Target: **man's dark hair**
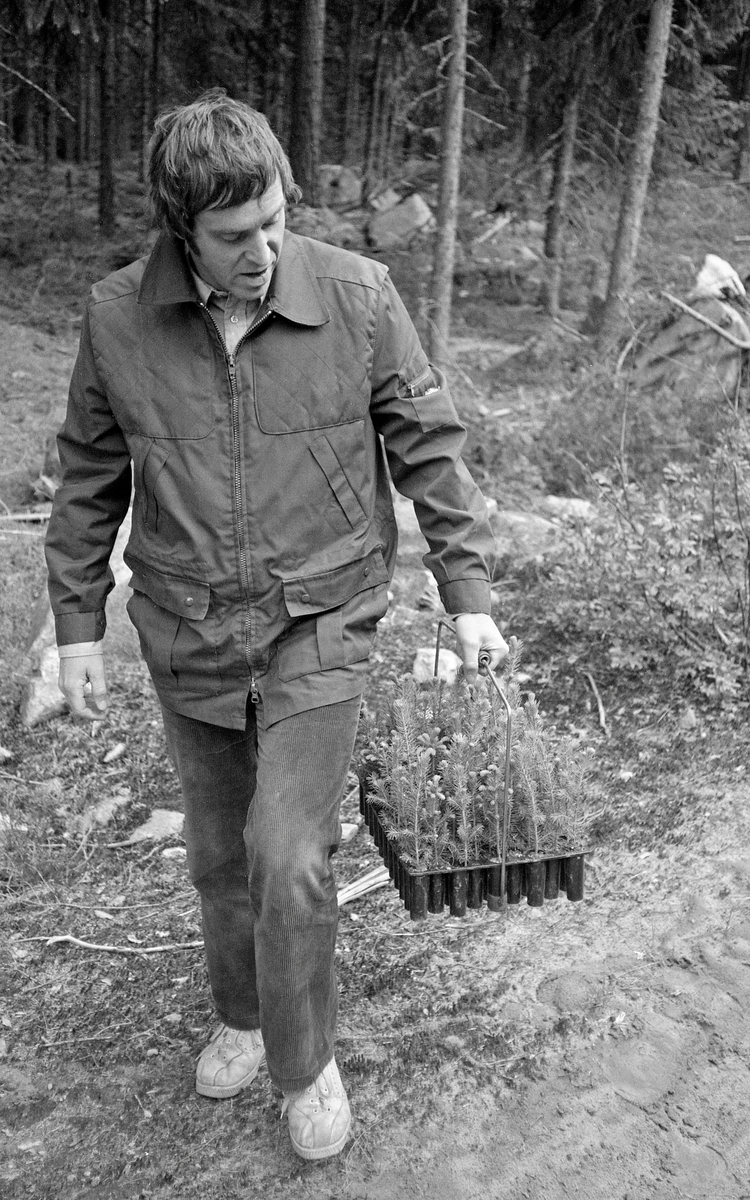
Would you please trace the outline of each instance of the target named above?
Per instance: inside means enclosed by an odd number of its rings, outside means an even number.
[[[148,180],[152,205],[156,220],[191,245],[194,220],[205,209],[232,207],[260,197],[280,178],[285,200],[290,204],[298,201],[302,194],[294,181],[288,159],[264,115],[243,102],[231,99],[223,89],[215,88],[206,92],[192,103],[167,109],[158,116],[148,150]]]

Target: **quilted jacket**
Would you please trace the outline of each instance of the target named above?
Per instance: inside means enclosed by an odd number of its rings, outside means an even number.
[[[108,564],[117,531],[133,500],[132,532],[125,553],[133,590],[128,609],[159,697],[166,707],[200,720],[242,729],[248,696],[259,702],[259,720],[267,724],[298,711],[357,695],[378,620],[384,615],[397,547],[389,474],[398,490],[411,499],[430,548],[424,560],[435,576],[447,612],[490,612],[492,541],[484,501],[459,456],[465,435],[440,374],[432,370],[385,267],[358,255],[287,232],[268,298],[232,356],[200,299],[180,242],[163,233],[151,255],[111,275],[93,288],[85,316],[65,421],[58,439],[64,479],[55,497],[46,544],[50,593],[59,644],[98,639],[105,633],[105,599],[114,582]]]

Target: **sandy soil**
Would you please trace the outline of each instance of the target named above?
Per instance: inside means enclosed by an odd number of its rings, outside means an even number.
[[[589,871],[589,897],[575,909],[563,901],[541,912],[519,912],[498,920],[491,934],[465,946],[461,969],[489,988],[510,985],[498,1014],[506,1031],[517,1024],[527,1045],[537,1039],[541,1052],[528,1077],[502,1096],[495,1087],[466,1088],[447,1067],[436,1081],[433,1111],[417,1131],[405,1126],[375,1150],[373,1178],[352,1186],[347,1194],[381,1200],[400,1194],[456,1200],[508,1200],[518,1196],[599,1200],[750,1197],[750,1037],[746,1010],[750,973],[750,859],[738,847],[747,845],[747,817],[738,838],[735,833],[738,810],[746,814],[750,791],[745,784],[722,803],[710,787],[705,788],[706,833],[691,849],[665,855],[597,852]],[[503,1060],[493,1065],[502,1079]],[[565,1036],[550,1039],[551,1029]]]

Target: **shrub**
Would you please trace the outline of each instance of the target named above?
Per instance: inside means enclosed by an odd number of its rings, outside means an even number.
[[[750,433],[741,421],[723,437],[711,456],[698,465],[673,463],[664,468],[659,485],[649,490],[615,472],[599,475],[596,480],[602,502],[601,514],[595,525],[570,531],[569,552],[558,561],[546,586],[551,593],[549,611],[558,627],[575,627],[585,636],[605,644],[613,668],[639,670],[667,660],[676,678],[711,699],[738,697],[746,682],[750,645]]]

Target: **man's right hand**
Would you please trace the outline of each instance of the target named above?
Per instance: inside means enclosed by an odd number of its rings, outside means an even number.
[[[74,644],[60,647],[58,651],[60,659],[59,685],[74,716],[90,720],[102,719],[106,714],[108,702],[104,660],[100,641]]]

